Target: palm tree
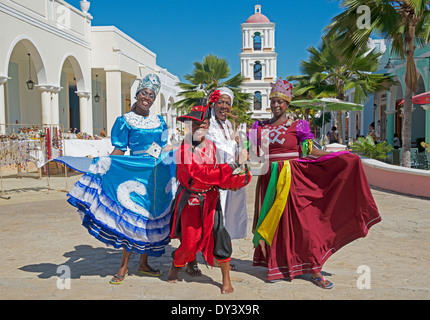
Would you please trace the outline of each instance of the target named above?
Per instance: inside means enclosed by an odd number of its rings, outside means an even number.
[[[340,42],[345,54],[352,56],[361,48],[365,46],[371,34],[375,34],[385,38],[391,39],[392,45],[392,53],[406,59],[405,95],[402,139],[403,143],[402,151],[402,166],[410,167],[411,128],[412,124],[412,97],[415,93],[417,89],[417,73],[414,58],[416,40],[421,43],[428,43],[430,36],[430,14],[429,7],[430,1],[422,0],[405,0],[401,1],[379,0],[342,0],[341,5],[346,10],[332,19],[332,22],[326,29],[328,35],[339,34]],[[370,21],[369,28],[363,27],[357,22],[359,15],[359,6],[366,6],[370,11]]]
[[[382,74],[371,74],[378,69],[378,63],[381,53],[377,53],[365,47],[358,51],[353,59],[348,59],[338,51],[339,43],[337,39],[338,35],[324,38],[320,49],[312,46],[307,51],[311,54],[308,61],[301,60],[301,70],[304,75],[292,76],[288,77],[289,80],[296,81],[293,92],[295,96],[310,98],[333,97],[341,100],[345,100],[345,92],[350,89],[355,89],[354,98],[354,103],[361,103],[364,98],[370,93],[383,89],[387,90],[394,82],[393,77]],[[337,123],[339,132],[343,132],[342,119],[342,111],[337,111]],[[339,135],[339,143],[343,142],[342,135]]]
[[[192,108],[199,98],[210,98],[210,96],[219,86],[228,87],[233,91],[235,96],[232,108],[232,114],[236,115],[236,122],[251,124],[252,122],[249,114],[251,102],[249,102],[250,94],[241,92],[239,87],[242,83],[244,78],[240,73],[231,78],[226,80],[230,75],[230,68],[226,59],[210,54],[204,57],[203,63],[197,62],[193,62],[194,68],[192,74],[187,74],[183,77],[190,83],[183,83],[181,82],[177,84],[183,91],[177,95],[183,99],[175,103],[176,108],[183,112],[187,112]]]

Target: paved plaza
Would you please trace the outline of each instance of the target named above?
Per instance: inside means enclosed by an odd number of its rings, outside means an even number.
[[[430,299],[430,277],[428,273],[430,266],[430,200],[391,193],[380,190],[372,190],[383,220],[371,229],[367,237],[351,243],[332,256],[325,265],[322,273],[336,285],[332,290],[322,290],[309,281],[310,276],[301,276],[291,281],[266,282],[266,269],[252,266],[252,235],[250,228],[252,222],[255,179],[248,187],[248,235],[246,239],[233,241],[233,262],[237,269],[231,275],[235,292],[228,296],[221,296],[221,272],[219,268],[207,268],[199,255],[200,267],[204,276],[197,278],[192,278],[184,272],[180,272],[180,283],[174,284],[167,283],[167,276],[171,262],[170,254],[179,244],[176,240],[172,241],[163,257],[155,259],[150,258],[150,264],[164,273],[160,278],[145,276],[136,273],[139,255],[133,254],[129,267],[129,276],[122,285],[116,286],[109,284],[112,275],[116,273],[121,260],[121,251],[107,247],[93,238],[80,223],[80,217],[74,208],[66,202],[66,188],[70,189],[81,175],[75,174],[66,178],[62,175],[39,179],[36,174],[25,175],[20,180],[12,173],[3,175],[4,189],[10,200],[0,199],[0,241],[1,245],[0,276],[1,280],[0,299],[42,299],[46,300],[79,299],[120,299],[159,300],[182,299],[186,300],[203,299],[252,300],[291,299],[399,299],[403,300],[418,299]],[[70,272],[70,282],[61,279]]]

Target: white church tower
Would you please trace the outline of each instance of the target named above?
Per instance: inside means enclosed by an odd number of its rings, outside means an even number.
[[[242,36],[242,49],[240,55],[241,74],[246,78],[241,87],[243,92],[249,93],[253,96],[251,109],[254,114],[252,119],[269,119],[271,115],[269,97],[271,89],[270,83],[277,81],[277,54],[275,51],[275,23],[271,22],[266,16],[261,13],[261,5],[255,5],[255,14],[249,17],[245,23],[241,24]]]

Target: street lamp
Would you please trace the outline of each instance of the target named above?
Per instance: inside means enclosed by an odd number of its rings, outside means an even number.
[[[388,61],[387,65],[383,68],[386,69],[393,69],[394,67],[394,66],[391,61],[391,57]]]
[[[31,74],[31,57],[30,53],[28,53],[29,59],[29,79],[26,83],[28,90],[33,90],[34,88],[34,84],[36,84],[32,81]]]
[[[97,104],[100,100],[100,97],[98,93],[98,75],[96,75],[96,95],[94,96],[94,100]]]

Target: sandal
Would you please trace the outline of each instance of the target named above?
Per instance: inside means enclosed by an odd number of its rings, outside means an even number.
[[[328,280],[328,284],[325,285],[326,281],[323,277],[317,277],[315,278],[311,278],[311,280],[314,284],[323,289],[332,289],[334,287],[333,283]]]
[[[138,270],[137,271],[138,273],[151,276],[156,277],[160,277],[162,274],[160,270],[155,270],[150,267],[149,266],[149,270],[148,271]]]
[[[199,269],[197,264],[187,263],[186,270],[187,273],[193,277],[201,276],[202,274],[201,270]]]
[[[110,281],[109,283],[114,285],[118,285],[122,284],[127,277],[128,275],[128,273],[127,273],[122,276],[118,276],[116,273]],[[116,281],[113,280],[115,279]]]

